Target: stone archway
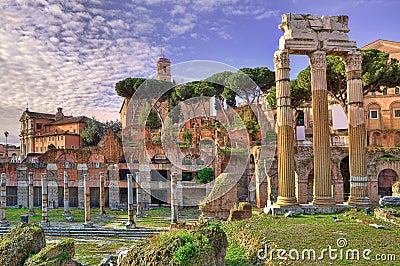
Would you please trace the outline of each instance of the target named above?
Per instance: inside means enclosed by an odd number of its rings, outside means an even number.
[[[398,177],[395,171],[391,169],[384,169],[379,173],[378,178],[378,194],[382,197],[387,196],[391,196],[392,194],[392,185],[397,181]]]

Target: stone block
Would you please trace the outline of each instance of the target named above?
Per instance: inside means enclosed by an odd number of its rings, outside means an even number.
[[[400,196],[386,196],[382,198],[379,201],[380,206],[388,206],[392,207],[396,206],[400,206]]]
[[[30,254],[36,254],[46,245],[45,238],[44,230],[36,225],[30,225],[22,223],[18,226],[12,229],[6,234],[2,238],[0,245],[0,265],[4,265],[13,266],[23,265],[25,260],[27,259]]]
[[[396,182],[392,185],[392,196],[400,196],[400,181]]]

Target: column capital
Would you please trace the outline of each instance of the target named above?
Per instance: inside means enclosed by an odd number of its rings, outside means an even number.
[[[326,68],[326,52],[318,50],[310,54],[309,55],[310,62],[310,66],[312,70],[319,69],[325,70]]]
[[[361,71],[362,69],[362,52],[358,51],[351,51],[343,57],[345,63],[346,71],[346,72],[353,71]]]
[[[275,69],[284,68],[290,68],[290,66],[289,53],[287,49],[283,49],[285,50],[279,50],[274,53],[274,59]]]

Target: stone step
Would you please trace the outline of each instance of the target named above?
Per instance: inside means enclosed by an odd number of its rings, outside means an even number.
[[[139,239],[143,239],[152,236],[161,232],[167,231],[167,229],[161,228],[138,228],[126,230],[126,229],[100,228],[65,228],[49,227],[45,228],[45,232],[46,236],[82,238],[105,237],[117,237]],[[7,233],[10,228],[0,228],[0,235]]]

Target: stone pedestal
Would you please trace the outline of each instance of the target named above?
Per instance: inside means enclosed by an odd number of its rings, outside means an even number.
[[[294,159],[294,140],[292,123],[293,125],[293,111],[290,98],[290,72],[289,55],[288,50],[280,50],[275,52],[274,56],[276,87],[277,109],[277,123],[278,143],[277,147],[278,167],[278,196],[276,204],[279,206],[297,206],[297,201],[295,195],[295,182]]]
[[[84,193],[85,195],[84,188],[84,175],[88,173],[88,168],[86,164],[79,164],[77,165],[78,175],[78,208],[84,209]]]
[[[351,51],[344,58],[346,67],[347,85],[348,111],[348,118],[349,126],[348,130],[349,134],[349,153],[350,187],[350,196],[348,202],[349,205],[358,206],[369,206],[371,203],[368,194],[368,183],[366,159],[366,143],[365,139],[366,135],[364,120],[363,98],[362,77],[362,70],[361,66],[362,60],[362,53],[358,51]]]
[[[118,165],[110,165],[108,169],[109,190],[109,205],[112,209],[116,207],[120,200],[120,196],[118,183],[119,177],[119,170]]]
[[[26,170],[24,167],[23,170],[18,170],[17,185],[18,189],[17,198],[17,205],[23,207],[21,208],[26,208],[28,205],[28,184],[26,174]]]
[[[42,173],[41,176],[42,194],[42,219],[40,223],[39,223],[42,227],[46,227],[50,225],[49,221],[48,220],[48,194],[47,179],[47,175]]]
[[[56,164],[54,163],[50,163],[47,165],[47,169],[48,195],[49,207],[54,208],[58,208],[59,205],[58,200],[58,169]]]
[[[68,178],[68,174],[65,170],[63,174],[64,180],[64,210],[63,215],[68,216],[70,215],[69,206],[69,193]]]
[[[28,214],[31,215],[35,215],[34,206],[34,195],[33,178],[33,172],[29,172],[28,189],[29,189],[28,194],[28,199],[29,209]]]
[[[6,217],[6,174],[4,173],[2,173],[0,183],[1,181],[0,194],[1,207],[0,212],[0,227],[8,227],[9,225],[9,223]]]
[[[89,176],[88,174],[84,174],[84,201],[85,217],[85,221],[84,226],[87,227],[92,227],[93,225],[92,221],[91,223],[90,208],[90,191],[89,180]]]
[[[105,200],[104,183],[104,173],[102,172],[100,172],[99,177],[99,185],[100,203],[100,211],[99,215],[104,215],[106,214],[105,207]]]
[[[335,203],[332,193],[332,180],[330,154],[330,138],[329,127],[328,104],[327,94],[326,71],[326,53],[323,51],[317,51],[310,54],[311,77],[312,97],[313,127],[313,138],[314,160],[314,187],[313,200],[312,204],[317,206],[334,205]]]
[[[126,226],[128,229],[136,227],[134,219],[134,215],[133,198],[133,185],[132,187],[133,180],[133,176],[132,174],[128,174],[127,177],[127,181],[128,189],[127,187],[128,193],[128,220],[126,224]]]

